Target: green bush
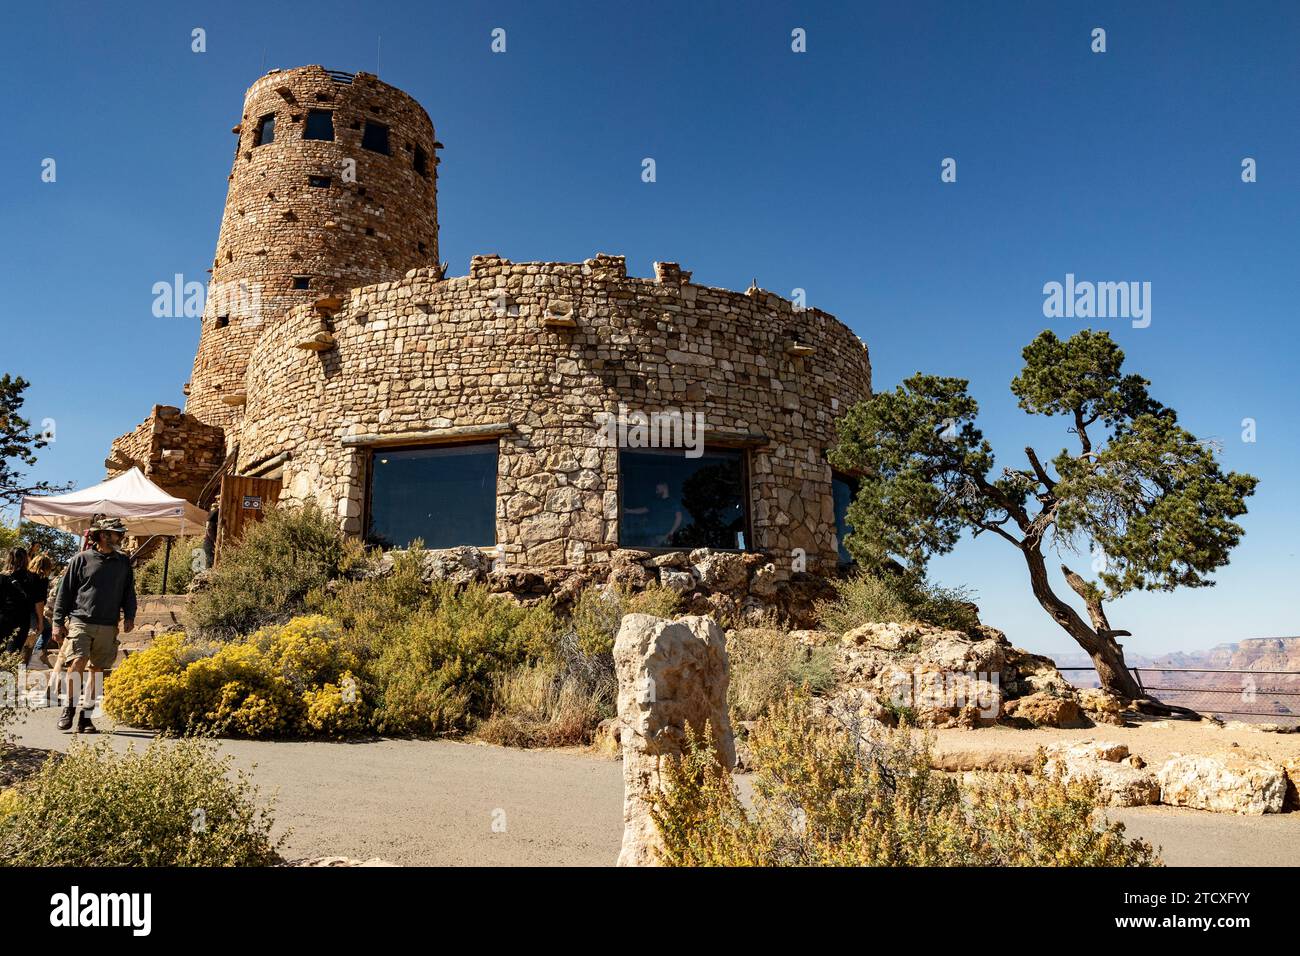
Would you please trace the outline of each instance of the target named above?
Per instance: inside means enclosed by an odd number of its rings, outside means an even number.
[[[642,591],[634,591],[625,586],[607,585],[594,585],[584,588],[575,602],[571,617],[571,623],[576,633],[579,647],[589,655],[611,654],[623,615],[634,613],[642,613],[667,618],[675,615],[681,600],[677,593],[659,584],[652,584]]]
[[[233,772],[229,757],[219,760],[213,747],[191,739],[170,742],[158,739],[142,752],[115,753],[106,740],[93,745],[75,744],[64,757],[52,756],[38,773],[10,791],[0,801],[0,864],[15,866],[262,866],[278,864],[284,837],[272,840],[272,808],[260,806],[257,790],[242,772]]]
[[[771,629],[746,628],[731,632],[728,637],[728,654],[730,665],[728,704],[733,721],[751,721],[760,718],[792,691],[801,689],[815,695],[823,693],[833,685],[834,649],[827,647],[808,647],[792,639],[787,633]]]
[[[282,623],[303,610],[308,594],[358,564],[364,555],[361,545],[343,537],[337,526],[313,504],[299,508],[270,508],[262,521],[250,524],[239,541],[225,545],[207,588],[196,595],[189,616],[191,630],[205,639],[230,640],[269,624]]]
[[[815,717],[805,699],[794,697],[776,706],[748,738],[754,767],[754,805],[748,809],[703,734],[694,735],[687,755],[664,766],[664,788],[653,798],[652,815],[664,841],[664,862],[679,866],[1151,866],[1160,862],[1149,843],[1126,840],[1124,825],[1097,818],[1098,786],[1093,780],[1065,781],[1045,774],[1041,760],[1034,774],[982,774],[969,789],[931,769],[930,742],[905,730],[865,730]]]
[[[555,638],[560,626],[548,602],[523,608],[475,583],[460,589],[447,583],[433,585],[431,610],[399,620],[383,631],[380,645],[373,647],[368,669],[376,691],[375,728],[385,733],[433,734],[464,731],[490,711],[494,678],[523,664],[546,659],[555,653]]]
[[[816,611],[821,627],[839,635],[867,623],[919,623],[968,632],[979,625],[978,613],[972,604],[972,593],[964,588],[946,588],[906,574],[894,575],[861,572],[851,577],[832,581],[838,595],[834,600],[817,602]]]
[[[364,731],[368,725],[367,693],[359,676],[359,660],[343,640],[340,626],[324,616],[298,616],[286,624],[267,627],[236,641],[215,644],[190,640],[180,631],[158,636],[150,648],[128,657],[106,681],[104,707],[113,720],[152,730],[258,738],[313,735],[346,735]]]
[[[0,649],[0,758],[12,744],[10,732],[10,728],[17,719],[19,714],[18,708],[20,688],[19,679],[22,657],[21,653]]]
[[[185,594],[195,574],[193,567],[193,551],[202,547],[203,539],[199,537],[181,537],[174,542],[167,568],[167,594]],[[135,570],[135,583],[138,594],[161,594],[163,570],[166,548],[164,543]]]

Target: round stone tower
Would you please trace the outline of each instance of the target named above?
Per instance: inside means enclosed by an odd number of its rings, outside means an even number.
[[[323,301],[322,324],[328,323],[329,301],[353,288],[401,278],[409,269],[437,262],[436,174],[438,145],[428,113],[410,96],[366,73],[351,74],[310,66],[272,71],[248,88],[240,121],[233,130],[238,139],[185,411],[199,420],[225,429],[227,446],[237,440],[245,400],[244,383],[248,355],[264,330],[277,324],[292,306]]]

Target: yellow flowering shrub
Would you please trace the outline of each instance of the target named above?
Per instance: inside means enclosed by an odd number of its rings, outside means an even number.
[[[353,675],[357,667],[356,655],[343,645],[340,625],[323,615],[307,615],[284,624],[265,628],[235,642],[213,645],[191,642],[181,632],[162,635],[146,650],[129,657],[106,682],[105,709],[114,720],[149,729],[259,738],[305,734],[354,732],[365,727],[368,715],[359,683]]]

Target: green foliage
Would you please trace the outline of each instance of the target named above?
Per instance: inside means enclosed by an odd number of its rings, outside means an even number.
[[[400,621],[386,631],[368,666],[377,691],[375,722],[377,730],[390,733],[434,734],[469,730],[475,718],[485,717],[490,708],[494,677],[518,666],[545,658],[551,651],[559,625],[548,603],[523,608],[475,583],[459,590],[447,583],[434,584],[432,610]]]
[[[916,575],[863,571],[850,577],[831,581],[837,593],[836,599],[818,602],[816,606],[818,621],[823,629],[840,635],[867,623],[922,623],[969,633],[980,624],[971,592],[964,588],[947,588],[928,582]]]
[[[10,728],[19,716],[18,706],[19,702],[19,677],[21,669],[22,657],[21,653],[0,648],[0,757],[12,745]]]
[[[1064,341],[1046,330],[1023,350],[1024,366],[1011,385],[1022,409],[1034,415],[1065,416],[1079,447],[1076,451],[1062,450],[1051,462],[1054,478],[1035,451],[1026,447],[1027,469],[1005,469],[995,478],[992,449],[974,424],[978,408],[964,380],[916,374],[895,389],[854,406],[838,424],[837,444],[828,457],[837,468],[864,474],[847,518],[853,529],[845,544],[864,567],[874,571],[896,556],[918,575],[932,555],[951,551],[964,531],[998,534],[1025,552],[1036,597],[1084,645],[1100,640],[1069,607],[1051,593],[1040,553],[1045,542],[1070,551],[1100,548],[1107,559],[1098,583],[1082,581],[1079,588],[1096,612],[1104,595],[1113,599],[1131,591],[1211,586],[1210,574],[1227,563],[1243,532],[1235,519],[1243,515],[1257,478],[1221,470],[1211,449],[1177,424],[1176,414],[1149,397],[1146,379],[1122,372],[1123,354],[1106,333],[1085,330]]]
[[[675,866],[1144,866],[1160,864],[1152,848],[1141,840],[1126,841],[1123,826],[1097,819],[1098,784],[1089,780],[1067,782],[1045,775],[1041,761],[1034,775],[984,775],[966,790],[931,767],[930,741],[908,731],[844,726],[814,715],[805,698],[793,697],[775,707],[750,736],[754,786],[753,807],[747,810],[727,771],[720,766],[705,734],[694,735],[687,755],[664,766],[664,787],[655,796],[651,812],[664,841],[664,861]]]
[[[208,587],[197,595],[190,609],[190,629],[208,639],[230,640],[269,624],[282,623],[303,610],[309,593],[343,574],[362,560],[362,546],[344,537],[333,521],[312,504],[299,508],[270,508],[262,521],[249,525],[239,541],[225,546]]]
[[[203,545],[202,537],[182,537],[174,541],[167,569],[167,594],[185,594],[195,574],[193,566],[193,551]],[[165,554],[165,542],[134,571],[137,594],[161,594]]]
[[[12,377],[7,373],[0,376],[0,504],[14,504],[27,494],[45,494],[66,490],[68,486],[54,486],[47,482],[25,485],[19,466],[33,466],[36,461],[36,451],[45,447],[48,443],[40,434],[31,432],[31,422],[18,414],[24,403],[23,394],[31,383],[20,377]]]
[[[52,756],[39,772],[9,792],[0,804],[0,866],[268,866],[279,862],[284,838],[272,840],[272,811],[259,803],[257,790],[243,773],[232,770],[230,756],[219,760],[213,747],[194,740],[167,741],[157,738],[142,752],[115,753],[106,740],[93,745],[75,744],[64,757]]]
[[[730,669],[728,704],[733,721],[752,721],[763,716],[792,691],[799,690],[816,695],[826,692],[834,683],[833,663],[835,656],[833,648],[805,646],[779,630],[753,628],[735,630],[728,635],[728,654]]]
[[[610,654],[622,619],[626,614],[641,613],[667,618],[675,615],[681,599],[676,592],[659,584],[651,584],[639,593],[626,586],[589,586],[580,593],[575,603],[571,618],[572,624],[577,634],[579,647],[589,655]]]
[[[26,548],[32,558],[37,552],[48,554],[56,566],[66,565],[79,548],[80,542],[79,537],[58,529],[26,521],[11,527],[0,521],[0,552],[19,546]]]

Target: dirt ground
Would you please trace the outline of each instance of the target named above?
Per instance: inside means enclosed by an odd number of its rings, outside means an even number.
[[[1032,755],[1039,747],[1058,741],[1106,740],[1124,743],[1152,769],[1157,769],[1175,752],[1206,754],[1229,749],[1236,745],[1245,750],[1257,751],[1274,758],[1300,758],[1300,734],[1282,734],[1261,732],[1245,724],[1230,724],[1222,727],[1208,720],[1150,721],[1124,727],[1101,725],[1086,729],[1059,729],[1043,728],[1028,730],[999,726],[970,730],[933,730],[936,754],[949,756],[1003,754]]]

